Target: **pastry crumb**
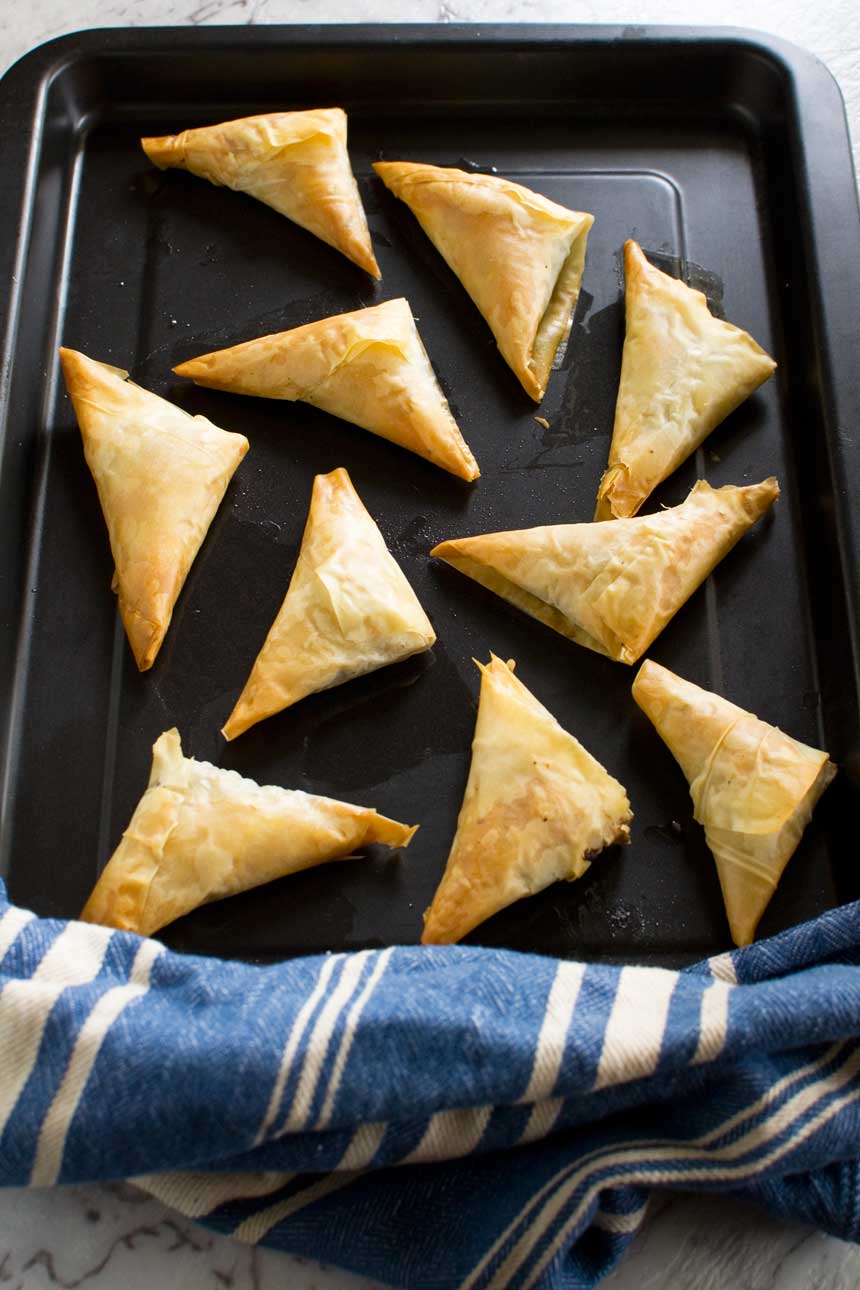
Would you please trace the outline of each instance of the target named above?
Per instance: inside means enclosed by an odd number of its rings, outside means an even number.
[[[548,420],[540,416],[534,416],[533,420],[544,428],[549,430],[550,424]]]

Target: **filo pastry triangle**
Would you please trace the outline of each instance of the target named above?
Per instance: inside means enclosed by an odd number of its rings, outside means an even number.
[[[634,663],[719,562],[780,494],[776,479],[770,478],[754,486],[713,488],[699,480],[683,503],[653,515],[601,523],[560,524],[445,541],[430,552],[567,638],[619,662]]]
[[[324,319],[189,360],[174,369],[177,374],[214,389],[281,400],[304,401],[420,455],[464,480],[475,480],[481,472],[463,438],[438,383],[406,300],[402,298]]]
[[[542,400],[558,347],[569,335],[583,274],[588,233],[594,221],[592,215],[568,209],[527,188],[497,176],[402,161],[374,163],[374,169],[394,195],[405,202],[473,300],[490,327],[503,356],[533,400]]]
[[[777,365],[747,332],[710,314],[705,295],[652,266],[635,241],[627,241],[624,250],[626,285],[626,329],[620,382],[608,466],[599,486],[595,520],[634,516],[654,488],[674,471],[730,413],[771,376]]]
[[[174,728],[161,735],[154,745],[150,781],[116,850],[101,875],[81,915],[82,920],[148,935],[202,904],[233,895],[279,878],[329,861],[349,858],[366,845],[378,842],[392,848],[407,846],[416,830],[377,814],[373,809],[273,786],[263,786],[234,772],[184,756],[178,731]]]
[[[489,665],[477,664],[481,672],[481,688],[470,770],[455,837],[443,877],[426,914],[422,942],[428,944],[454,943],[499,910],[562,879],[572,881],[586,872],[592,858],[606,847],[628,841],[632,814],[625,790],[548,711],[514,675],[513,666],[492,655]]]
[[[747,945],[753,940],[757,925],[812,815],[816,803],[837,772],[826,752],[807,746],[719,696],[700,688],[648,659],[642,666],[633,684],[633,696],[677,760],[689,783],[695,819],[704,826],[706,841],[715,858],[731,933],[736,945]]]
[[[148,158],[159,168],[181,168],[213,183],[249,194],[311,232],[378,279],[381,275],[372,249],[367,222],[347,151],[347,116],[340,108],[264,114],[184,131],[176,135],[143,138],[140,142]]]
[[[357,494],[345,468],[315,477],[309,514],[296,567],[285,598],[222,733],[230,741],[257,722],[280,711],[312,693],[327,689],[430,648],[437,637],[413,590]]]
[[[249,447],[245,436],[223,431],[202,416],[193,416],[128,380],[128,372],[62,347],[60,354],[65,381],[80,428],[86,460],[95,481],[108,532],[115,569],[113,584],[125,629],[139,670],[151,668],[168,629],[175,604],[192,563],[204,539],[233,474]]]

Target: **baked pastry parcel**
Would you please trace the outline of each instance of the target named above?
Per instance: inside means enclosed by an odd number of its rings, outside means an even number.
[[[463,479],[473,481],[481,472],[450,411],[419,336],[408,302],[404,298],[324,319],[189,360],[174,369],[177,374],[214,389],[281,400],[304,401],[410,450]]]
[[[117,848],[100,877],[81,915],[81,919],[148,936],[202,904],[221,899],[324,862],[354,857],[356,851],[374,842],[393,848],[406,847],[417,830],[377,814],[375,810],[276,786],[261,786],[237,773],[184,756],[178,731],[171,728],[155,742],[149,783]]]
[[[731,548],[780,495],[774,477],[753,486],[713,488],[699,480],[683,503],[655,514],[605,523],[560,524],[444,541],[430,552],[567,638],[619,662],[634,663]]]
[[[608,846],[628,841],[632,811],[624,788],[558,722],[514,675],[514,664],[492,656],[489,665],[480,664],[481,688],[470,770],[455,837],[443,877],[425,917],[423,944],[455,943],[485,919],[518,900],[563,879],[571,881],[582,876],[594,856]]]
[[[310,509],[298,560],[285,598],[222,733],[230,741],[257,722],[280,711],[312,693],[332,687],[430,648],[437,637],[413,590],[357,494],[345,468],[314,479]]]
[[[374,169],[393,194],[406,203],[473,300],[493,332],[500,351],[530,397],[539,402],[544,395],[557,349],[569,334],[583,274],[588,233],[594,221],[591,214],[568,209],[527,188],[501,177],[403,161],[374,163]]]
[[[125,629],[140,671],[152,667],[170,623],[174,605],[233,474],[248,449],[248,440],[242,435],[221,430],[202,416],[193,416],[129,380],[127,372],[64,347],[60,351],[64,380],[79,424],[86,460],[94,478],[108,531],[115,568],[113,583]]]
[[[689,782],[695,819],[704,826],[706,841],[715,858],[732,937],[738,946],[749,944],[787,864],[798,845],[819,798],[837,772],[826,752],[807,746],[728,701],[685,680],[649,659],[641,666],[633,686],[633,696],[677,760]]]
[[[747,332],[711,315],[704,295],[651,265],[636,242],[629,240],[624,247],[626,328],[620,383],[608,465],[599,486],[595,520],[634,516],[655,487],[678,467],[728,415],[773,374],[776,364]]]
[[[247,193],[279,212],[327,243],[377,279],[382,277],[372,249],[368,226],[347,151],[347,116],[339,107],[258,115],[170,135],[140,139],[145,155],[159,168],[181,168],[220,186]]]

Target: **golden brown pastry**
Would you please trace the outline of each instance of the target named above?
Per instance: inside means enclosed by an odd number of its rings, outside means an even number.
[[[374,169],[395,196],[405,202],[467,291],[492,330],[501,353],[532,399],[539,402],[544,395],[557,349],[568,337],[582,279],[588,233],[594,221],[591,214],[569,210],[518,184],[499,177],[410,162],[375,162]]]
[[[270,335],[187,361],[173,370],[203,386],[243,394],[291,401],[302,400],[410,450],[463,479],[475,480],[480,472],[446,402],[417,331],[407,300],[401,298],[349,313],[330,317],[281,333]]]
[[[356,850],[375,842],[394,848],[407,846],[416,830],[366,808],[281,787],[263,786],[234,772],[183,756],[178,730],[170,729],[155,741],[150,781],[113,856],[102,873],[82,913],[82,920],[148,935],[199,906],[328,861],[351,858]]]
[[[618,661],[633,664],[724,556],[780,495],[776,479],[770,478],[755,486],[714,488],[699,480],[683,504],[656,514],[606,523],[560,524],[445,541],[430,552],[567,638]]]
[[[586,872],[592,858],[606,847],[628,840],[632,814],[625,790],[556,720],[513,674],[514,665],[492,655],[489,665],[477,664],[481,672],[481,688],[470,770],[455,837],[443,877],[426,914],[422,944],[454,943],[495,912],[562,879],[572,881]]]
[[[193,416],[128,380],[128,373],[63,347],[60,352],[65,383],[80,427],[86,459],[93,476],[108,529],[115,570],[113,588],[117,593],[122,618],[139,670],[151,668],[169,626],[175,602],[233,474],[249,447],[246,437],[221,430],[202,416]]]
[[[285,598],[257,658],[243,690],[221,733],[230,741],[257,722],[282,710],[309,694],[332,687],[430,648],[437,637],[408,581],[387,548],[377,526],[360,501],[345,468],[315,477],[310,510],[296,567]]]
[[[379,280],[381,276],[371,245],[367,222],[347,152],[347,117],[340,108],[265,114],[184,131],[177,135],[143,138],[140,143],[149,159],[160,168],[182,168],[214,184],[250,194],[323,240]]]
[[[626,328],[620,384],[608,466],[599,488],[595,520],[634,516],[655,487],[670,474],[703,442],[704,438],[772,374],[777,365],[748,333],[711,315],[704,295],[651,265],[636,242],[629,240],[624,247],[626,286]]]
[[[732,936],[736,946],[752,942],[759,921],[811,817],[815,805],[837,771],[825,752],[809,747],[726,700],[691,683],[649,660],[642,665],[633,684],[633,697],[651,721],[681,767],[690,785],[695,819],[704,826],[706,839],[715,859]]]

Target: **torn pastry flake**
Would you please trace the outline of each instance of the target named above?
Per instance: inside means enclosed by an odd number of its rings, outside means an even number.
[[[115,571],[113,589],[117,592],[121,615],[139,670],[151,668],[168,629],[175,604],[192,563],[204,539],[231,478],[249,447],[246,437],[221,430],[202,416],[193,416],[129,380],[127,372],[64,347],[60,351],[64,380],[79,424],[87,463],[95,481],[108,530]]]
[[[707,844],[714,854],[732,937],[737,946],[749,944],[787,864],[798,845],[819,798],[837,772],[827,753],[807,746],[728,701],[685,680],[648,659],[641,667],[633,684],[633,696],[681,766],[690,786],[695,818],[704,827]]]
[[[408,449],[464,480],[475,480],[481,472],[450,411],[418,333],[407,300],[400,298],[375,306],[319,320],[294,329],[252,340],[184,362],[173,370],[203,386],[236,393],[290,401],[304,401]]]
[[[608,846],[628,841],[632,813],[625,789],[558,722],[514,675],[513,666],[492,655],[488,665],[477,664],[481,673],[481,691],[469,775],[454,841],[443,877],[426,914],[422,943],[439,944],[456,942],[497,911],[560,880],[572,881],[585,873],[593,857]]]
[[[99,879],[80,918],[147,936],[202,904],[227,897],[279,878],[329,861],[349,858],[372,842],[394,848],[407,846],[416,830],[380,815],[372,809],[274,786],[263,786],[234,772],[184,756],[176,728],[162,734],[154,745],[150,781],[116,850]]]
[[[222,733],[231,740],[257,722],[285,709],[309,694],[332,687],[430,648],[437,637],[413,590],[354,489],[345,468],[315,477],[310,509],[298,560],[285,598]]]
[[[713,488],[699,480],[682,505],[651,515],[605,523],[562,524],[444,541],[430,552],[564,636],[619,662],[634,663],[724,556],[777,498],[780,490],[774,477],[754,486]]]
[[[594,221],[593,215],[568,209],[523,186],[500,177],[411,162],[377,162],[373,168],[395,196],[405,202],[473,300],[490,327],[501,352],[531,398],[540,402],[546,389],[556,351],[569,334],[583,274],[588,233]]]
[[[371,245],[367,222],[347,151],[347,116],[338,108],[264,114],[184,131],[176,135],[144,138],[140,142],[148,158],[159,168],[181,168],[213,183],[250,194],[320,238],[377,279],[381,276]]]
[[[705,295],[651,265],[636,242],[629,240],[624,249],[626,284],[626,328],[620,384],[608,465],[600,483],[595,520],[634,516],[653,490],[679,466],[727,416],[772,375],[777,365],[747,332],[710,314]]]

